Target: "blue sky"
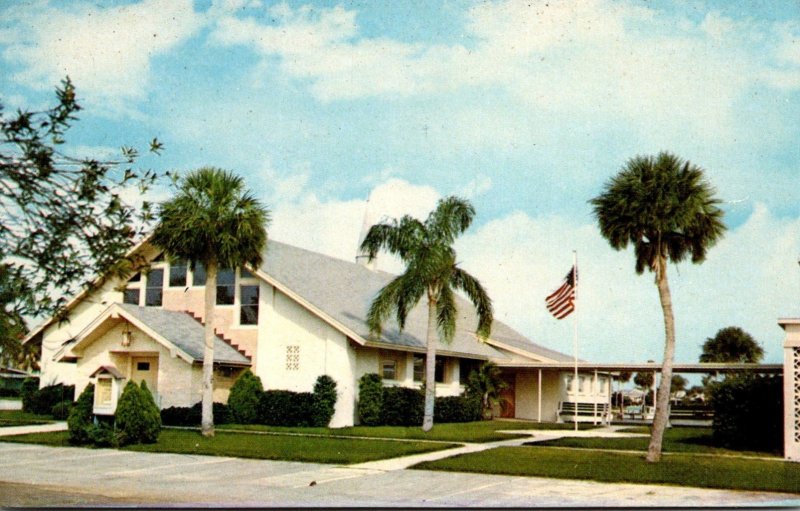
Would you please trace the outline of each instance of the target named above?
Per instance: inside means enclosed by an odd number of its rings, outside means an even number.
[[[703,265],[670,267],[678,329],[677,360],[696,361],[702,342],[724,326],[743,326],[763,344],[770,362],[781,360],[779,317],[800,315],[800,203],[797,190],[800,152],[800,7],[796,1],[684,1],[480,2],[474,1],[374,2],[146,1],[136,2],[13,2],[0,6],[0,92],[5,108],[45,106],[61,77],[71,76],[84,109],[69,141],[76,154],[106,154],[122,145],[140,145],[156,135],[167,147],[162,157],[142,161],[159,169],[186,170],[209,164],[238,171],[273,211],[270,237],[347,259],[353,258],[369,197],[370,217],[426,214],[440,197],[457,193],[472,200],[478,212],[475,224],[457,244],[462,265],[484,281],[495,301],[499,317],[541,344],[570,353],[572,323],[549,318],[542,300],[563,278],[577,249],[581,273],[579,315],[582,358],[601,361],[661,360],[664,325],[651,275],[635,276],[631,252],[614,252],[599,235],[587,201],[601,192],[604,183],[632,156],[669,150],[702,166],[724,202],[729,232]],[[396,272],[398,263],[384,256],[380,266]]]

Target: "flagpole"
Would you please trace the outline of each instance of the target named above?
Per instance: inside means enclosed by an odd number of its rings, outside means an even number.
[[[578,369],[578,313],[579,315],[577,304],[578,293],[577,270],[577,251],[573,250],[573,267],[574,291],[575,313],[573,322],[574,326],[573,353],[574,357],[574,389],[573,398],[575,399],[574,422],[574,430],[578,432],[578,403],[577,396],[579,388]]]

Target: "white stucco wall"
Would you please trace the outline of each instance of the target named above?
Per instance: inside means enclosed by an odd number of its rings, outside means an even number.
[[[798,404],[798,395],[800,395],[800,318],[790,320],[781,320],[780,324],[785,330],[784,347],[784,367],[783,374],[784,396],[784,458],[790,461],[800,462],[800,408]]]
[[[542,370],[541,383],[541,416],[539,412],[539,373],[537,369],[530,371],[521,371],[516,374],[515,385],[515,414],[516,418],[532,420],[540,420],[544,422],[553,422],[557,421],[558,406],[561,395],[561,389],[558,371]]]
[[[183,359],[171,356],[169,350],[139,330],[134,328],[131,343],[126,347],[121,345],[123,326],[121,324],[112,328],[102,336],[79,352],[80,357],[76,366],[76,396],[80,393],[90,381],[90,375],[101,366],[112,365],[129,380],[131,373],[131,357],[151,355],[158,358],[156,400],[162,409],[172,406],[190,406],[200,400],[202,387],[194,383],[201,380],[201,370],[199,366],[193,367]]]

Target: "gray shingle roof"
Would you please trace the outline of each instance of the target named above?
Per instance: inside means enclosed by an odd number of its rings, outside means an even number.
[[[153,307],[144,307],[128,304],[116,304],[134,317],[159,334],[167,341],[186,353],[195,361],[204,361],[204,327],[186,312],[176,312]],[[245,365],[251,365],[250,360],[220,338],[216,336],[214,347],[214,363]]]
[[[365,319],[371,302],[381,288],[395,276],[385,272],[371,270],[360,265],[282,243],[269,240],[261,270],[346,327],[365,339],[371,338]],[[458,315],[454,340],[449,344],[438,343],[437,351],[476,358],[508,359],[508,355],[490,345],[479,341],[474,334],[477,324],[477,314],[469,301],[457,297]],[[405,328],[401,333],[394,319],[385,325],[381,342],[398,347],[424,349],[427,327],[427,304],[424,299],[408,315]],[[571,357],[535,344],[502,322],[494,320],[491,338],[530,353],[559,361],[571,361]]]

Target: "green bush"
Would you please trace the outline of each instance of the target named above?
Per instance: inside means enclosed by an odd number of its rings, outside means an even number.
[[[190,407],[171,407],[161,410],[160,414],[163,426],[199,427],[201,421],[202,403],[199,402]],[[226,424],[232,422],[228,405],[214,401],[212,410],[215,424]]]
[[[468,422],[481,420],[482,412],[482,408],[480,396],[470,395],[463,395],[459,396],[438,397],[435,402],[434,417],[434,422],[439,423]]]
[[[161,420],[159,411],[148,388],[143,380],[141,387],[129,381],[126,385],[119,399],[114,417],[116,428],[120,433],[120,444],[147,443],[153,443],[157,441],[161,426]]]
[[[73,404],[72,400],[66,400],[58,403],[52,407],[51,412],[53,419],[58,420],[65,420],[67,419]]]
[[[381,412],[383,405],[383,391],[382,378],[377,374],[373,373],[369,373],[363,375],[359,380],[359,396],[357,408],[361,424],[369,426],[375,426],[380,425],[382,421]]]
[[[23,385],[22,393],[23,411],[43,415],[49,415],[55,405],[64,401],[73,401],[75,394],[75,388],[73,384],[68,386],[61,384],[52,385],[37,389],[37,380],[31,379],[26,379]]]
[[[314,399],[313,394],[308,392],[296,392],[284,390],[269,390],[261,393],[258,409],[258,423],[273,426],[286,426],[305,427],[312,425],[312,410]]]
[[[337,400],[336,381],[328,375],[322,375],[317,378],[313,392],[313,400],[311,418],[312,425],[319,427],[327,427],[328,426],[335,411],[335,405]]]
[[[251,424],[257,422],[258,416],[258,404],[264,389],[260,378],[252,373],[250,369],[247,369],[238,377],[231,388],[228,400],[228,405],[231,417],[235,423],[244,424]]]
[[[415,388],[393,387],[383,388],[383,405],[381,409],[381,421],[383,425],[398,426],[417,426],[422,424],[424,413],[424,391]]]
[[[126,435],[122,432],[116,429],[112,421],[105,418],[98,418],[97,423],[91,425],[88,429],[89,440],[97,447],[111,447],[115,448],[125,444]]]
[[[86,444],[91,441],[89,434],[90,429],[93,425],[94,384],[90,383],[86,387],[81,394],[70,411],[67,420],[69,438],[69,442],[77,445]]]
[[[721,382],[715,384],[712,391],[711,404],[714,411],[713,426],[713,437],[716,444],[722,447],[734,449],[781,452],[783,444],[783,380],[781,376],[772,377],[749,375],[730,376]]]

